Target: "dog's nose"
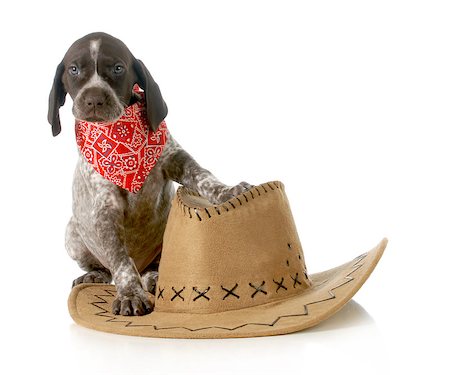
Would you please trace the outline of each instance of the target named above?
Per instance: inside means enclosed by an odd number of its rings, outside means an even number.
[[[100,107],[104,105],[106,100],[106,96],[102,89],[93,88],[89,90],[89,91],[85,93],[85,97],[84,102],[87,108],[95,108]]]

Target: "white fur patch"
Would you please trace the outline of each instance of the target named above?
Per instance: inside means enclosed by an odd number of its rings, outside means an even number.
[[[95,66],[95,70],[94,73],[83,89],[96,86],[99,87],[105,87],[106,83],[98,74],[98,56],[101,43],[101,39],[96,39],[98,40],[91,40],[90,43],[90,53],[91,57],[94,61]]]
[[[86,87],[91,87],[95,86],[100,87],[104,87],[106,84],[106,82],[101,78],[96,70],[88,82],[87,81]]]
[[[99,49],[100,49],[101,41],[100,39],[96,40],[92,40],[90,43],[90,54],[94,62],[97,69],[97,64]]]

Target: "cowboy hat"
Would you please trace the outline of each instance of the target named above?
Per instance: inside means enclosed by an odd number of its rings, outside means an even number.
[[[188,189],[180,186],[173,201],[163,241],[163,249],[159,269],[159,278],[154,296],[150,295],[155,304],[154,312],[144,316],[116,316],[111,313],[111,306],[115,296],[115,287],[111,285],[91,284],[82,284],[72,289],[68,303],[71,316],[80,325],[102,331],[137,336],[187,338],[221,338],[275,335],[299,331],[317,324],[331,316],[348,302],[367,279],[382,255],[387,243],[385,238],[372,250],[338,267],[316,274],[308,274],[302,249],[283,184],[279,182],[270,182],[255,187],[220,205],[213,205]]]

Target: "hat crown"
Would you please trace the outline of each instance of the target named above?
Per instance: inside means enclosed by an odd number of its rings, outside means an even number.
[[[214,205],[183,187],[179,188],[173,202],[164,236],[162,253],[159,269],[159,278],[155,294],[155,311],[201,313],[212,313],[239,309],[277,301],[301,293],[311,285],[307,273],[302,249],[283,184],[279,182],[270,182],[255,187],[244,193],[220,205]]]

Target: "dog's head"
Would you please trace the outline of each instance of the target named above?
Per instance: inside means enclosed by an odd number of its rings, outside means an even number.
[[[154,131],[167,115],[167,107],[163,99],[159,88],[146,67],[141,61],[135,58],[123,42],[105,33],[92,33],[78,40],[69,48],[60,64],[58,65],[49,98],[48,120],[52,127],[53,136],[58,135],[61,130],[59,108],[64,105],[66,94],[70,95],[73,100],[73,113],[76,119],[87,121],[94,121],[111,122],[116,120],[122,115],[124,108],[137,100],[133,92],[133,87],[136,83],[145,91],[146,105],[148,121]]]

